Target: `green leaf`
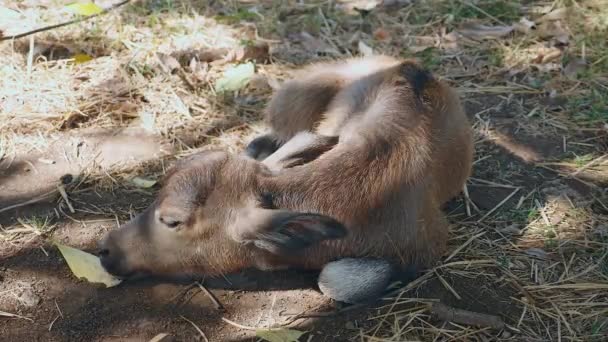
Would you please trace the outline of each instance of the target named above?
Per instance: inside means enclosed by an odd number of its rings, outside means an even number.
[[[235,67],[232,67],[226,70],[221,78],[216,82],[215,89],[219,93],[227,91],[233,91],[238,90],[242,88],[247,85],[249,81],[253,76],[255,72],[254,65],[253,63],[245,63],[247,64],[242,64]]]
[[[156,184],[157,182],[156,180],[148,179],[141,177],[134,177],[132,180],[133,184],[141,188],[150,188]]]
[[[74,58],[74,63],[77,64],[81,64],[89,61],[93,59],[94,58],[86,54],[76,54],[72,57]]]
[[[83,278],[92,283],[102,283],[109,287],[115,286],[122,282],[121,280],[106,272],[97,256],[85,252],[75,248],[56,243],[55,244],[59,249],[71,270],[74,275],[79,278]]]
[[[88,2],[84,3],[75,3],[68,5],[65,7],[67,10],[80,15],[84,16],[88,16],[98,14],[102,12],[103,8],[91,2]]]
[[[268,330],[262,329],[258,329],[256,332],[256,336],[270,342],[297,342],[302,335],[307,332],[302,332],[297,330],[287,329],[272,329]]]

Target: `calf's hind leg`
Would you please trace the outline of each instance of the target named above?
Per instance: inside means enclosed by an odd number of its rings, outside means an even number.
[[[363,303],[376,299],[383,294],[397,273],[394,267],[388,261],[380,259],[362,258],[346,258],[331,262],[325,265],[319,276],[318,283],[319,288],[324,295],[337,301],[350,304]]]
[[[320,70],[308,69],[308,72],[302,72],[300,77],[288,81],[273,95],[265,111],[265,119],[271,129],[270,133],[257,137],[250,142],[246,148],[245,154],[257,160],[263,160],[280,148],[283,144],[302,131],[313,131],[327,109],[329,104],[344,85],[343,77],[336,73],[332,73],[322,67]]]

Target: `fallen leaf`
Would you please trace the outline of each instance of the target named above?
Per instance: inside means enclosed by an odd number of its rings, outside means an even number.
[[[389,39],[390,37],[390,35],[385,29],[381,28],[377,28],[373,33],[374,40],[375,39],[380,41],[384,41]]]
[[[160,62],[160,65],[164,72],[168,73],[172,73],[176,70],[178,70],[181,66],[177,59],[170,55],[169,55],[162,53],[157,53],[157,56]]]
[[[277,329],[269,330],[258,329],[256,332],[256,336],[270,342],[297,342],[301,336],[305,333],[297,330],[289,329]]]
[[[464,36],[473,39],[481,40],[484,39],[494,39],[503,37],[509,34],[514,30],[514,26],[490,26],[482,24],[476,23],[468,23],[458,30],[459,33]]]
[[[80,64],[85,63],[92,60],[94,58],[86,54],[75,54],[73,57],[75,65],[76,64]]]
[[[270,77],[268,77],[267,80],[268,83],[271,88],[276,91],[277,90],[280,88],[281,84],[277,79]]]
[[[569,34],[564,28],[560,21],[549,21],[541,24],[537,29],[538,35],[541,39],[555,39],[558,43],[566,45],[569,41]]]
[[[254,64],[252,63],[247,63],[245,64],[241,64],[235,67],[231,67],[225,71],[222,77],[216,83],[215,89],[217,92],[234,91],[238,90],[246,86],[255,73]]]
[[[585,60],[581,58],[575,58],[568,62],[568,63],[564,68],[563,70],[563,74],[567,77],[571,79],[576,79],[579,73],[585,70],[587,64]]]
[[[513,235],[519,235],[522,233],[521,226],[522,225],[516,224],[512,224],[508,226],[500,229],[501,232],[506,234]]]
[[[311,35],[310,33],[304,31],[297,35],[296,34],[296,39],[300,41],[305,48],[310,51],[316,53],[324,53],[339,54],[336,50],[323,41]]]
[[[139,117],[141,121],[141,127],[145,129],[146,131],[150,132],[154,132],[155,128],[155,114],[148,111],[143,111],[139,113]]]
[[[551,62],[558,59],[562,56],[562,50],[561,50],[557,48],[551,48],[553,49],[549,49],[542,54],[539,54],[536,59],[535,63],[540,63],[542,64]]]
[[[360,40],[358,43],[358,48],[361,54],[366,57],[371,56],[374,54],[373,49]]]
[[[154,186],[157,182],[156,180],[149,179],[141,177],[135,177],[132,179],[132,183],[138,187],[143,188],[150,188]]]
[[[536,25],[535,22],[528,19],[524,17],[522,17],[519,22],[518,22],[513,25],[515,30],[519,32],[524,34],[528,33],[533,29],[534,29]]]
[[[90,2],[86,2],[88,3],[75,3],[65,6],[66,9],[71,12],[84,16],[88,16],[98,14],[102,12],[104,9],[100,7],[94,3]]]
[[[252,89],[259,90],[267,90],[271,89],[270,85],[269,84],[267,76],[255,74],[251,79],[249,83],[249,85]]]
[[[255,43],[248,44],[244,46],[241,46],[229,52],[224,59],[229,62],[240,62],[250,60],[260,63],[267,61],[269,57],[269,45],[264,42],[253,42]]]
[[[148,341],[151,342],[159,342],[166,337],[170,335],[166,333],[161,333],[157,335],[150,340]]]
[[[568,8],[564,7],[563,8],[559,8],[552,11],[544,15],[540,18],[537,20],[540,22],[559,20],[565,19],[567,15],[567,9]]]
[[[98,257],[75,248],[56,243],[55,244],[59,249],[71,270],[74,275],[79,278],[83,278],[92,283],[102,283],[106,285],[106,287],[112,287],[121,283],[122,281],[105,271]]]
[[[547,259],[548,255],[548,253],[542,249],[538,248],[530,248],[525,251],[525,252],[527,255],[540,259]]]

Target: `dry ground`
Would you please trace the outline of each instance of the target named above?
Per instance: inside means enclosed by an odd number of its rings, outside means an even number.
[[[92,20],[0,43],[0,336],[7,341],[147,341],[161,332],[178,341],[204,340],[199,330],[211,341],[252,339],[253,331],[222,320],[257,328],[285,322],[292,314],[328,311],[332,306],[314,289],[311,275],[294,273],[234,275],[207,283],[226,309],[219,311],[197,286],[182,283],[140,282],[103,290],[75,280],[57,250],[49,244],[49,238],[92,251],[97,238],[149,204],[157,188],[138,188],[132,181],[135,175],[157,180],[172,160],[213,145],[239,152],[247,141],[264,130],[260,112],[273,89],[294,67],[309,62],[373,52],[415,57],[459,90],[476,133],[476,162],[465,193],[445,207],[452,223],[450,249],[442,261],[393,297],[386,298],[367,309],[298,321],[294,328],[309,331],[300,340],[439,341],[605,341],[608,334],[608,54],[608,5],[602,0],[573,1],[477,0],[447,1],[288,1],[223,1],[152,0],[132,2]],[[19,11],[18,16],[0,16],[4,37],[69,19],[61,6],[72,1],[3,1],[3,6]],[[438,301],[456,308],[500,316],[507,325],[501,330],[444,322],[432,316],[428,305]],[[257,76],[236,93],[217,94],[213,84],[229,66],[253,59]],[[107,7],[112,1],[95,2]]]

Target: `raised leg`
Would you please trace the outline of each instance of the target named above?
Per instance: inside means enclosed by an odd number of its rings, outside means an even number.
[[[245,153],[256,160],[262,160],[271,154],[297,134],[303,131],[312,132],[323,116],[332,100],[345,84],[344,73],[333,72],[327,67],[316,67],[312,66],[301,71],[295,78],[285,82],[270,100],[265,110],[265,120],[271,129],[271,133],[257,137],[248,144]]]
[[[308,163],[317,158],[334,147],[338,142],[338,137],[331,137],[319,135],[308,132],[300,132],[263,161],[271,170],[276,171],[301,165]]]

